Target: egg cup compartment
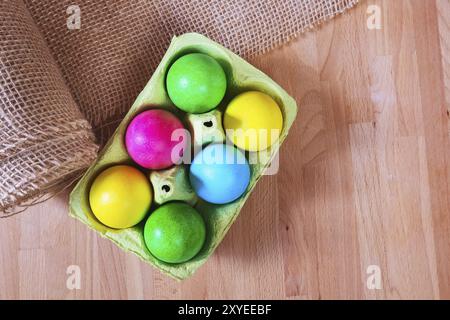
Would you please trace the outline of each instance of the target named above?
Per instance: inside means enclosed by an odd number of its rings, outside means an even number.
[[[70,195],[70,215],[78,219],[104,237],[108,238],[125,251],[132,252],[164,273],[180,280],[187,278],[191,275],[204,263],[217,247],[236,218],[248,197],[285,138],[296,116],[297,108],[295,100],[286,93],[282,88],[266,75],[224,47],[201,35],[193,33],[189,33],[178,37],[174,37],[166,53],[149,81],[137,98],[127,114],[95,161],[78,183]],[[216,59],[223,67],[227,76],[227,91],[225,97],[217,109],[222,113],[230,100],[238,94],[245,91],[254,90],[266,93],[275,99],[282,111],[284,122],[278,144],[273,145],[271,149],[264,151],[264,157],[258,157],[259,163],[250,163],[251,169],[250,183],[246,191],[240,198],[229,204],[217,205],[200,200],[196,202],[195,207],[204,218],[206,226],[206,239],[203,247],[199,253],[190,261],[178,264],[171,264],[160,261],[151,255],[144,242],[143,229],[146,219],[132,228],[118,230],[109,228],[98,221],[91,211],[89,203],[89,193],[90,187],[97,175],[110,166],[121,164],[127,164],[139,168],[127,154],[124,136],[128,125],[134,116],[148,109],[154,108],[165,109],[172,112],[181,119],[186,119],[187,115],[173,105],[168,96],[165,86],[165,77],[170,66],[178,57],[191,52],[204,53]],[[141,169],[148,176],[152,174],[150,170]],[[154,200],[150,212],[154,210],[157,205]],[[256,158],[250,154],[248,158]],[[208,136],[201,139],[208,140]]]

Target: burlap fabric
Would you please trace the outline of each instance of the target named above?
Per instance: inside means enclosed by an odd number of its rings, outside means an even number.
[[[0,167],[0,215],[8,215],[16,204],[25,205],[38,199],[90,164],[95,159],[97,147],[94,143],[90,125],[79,111],[75,102],[40,32],[22,1],[9,1],[1,0],[0,6]]]
[[[89,135],[89,125],[80,115],[79,110],[95,130],[99,143],[104,143],[152,74],[168,45],[172,36],[188,32],[199,32],[224,45],[245,58],[254,56],[286,42],[298,34],[342,12],[356,4],[359,0],[210,0],[114,0],[22,0],[1,0],[0,5],[0,80],[1,125],[0,168],[0,211],[47,191],[50,186],[66,181],[71,174],[86,167],[93,159],[96,147]],[[81,29],[69,29],[66,23],[72,12],[65,11],[72,4],[80,8]]]

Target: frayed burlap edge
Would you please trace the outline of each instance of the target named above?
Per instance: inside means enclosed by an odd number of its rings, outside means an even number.
[[[265,49],[252,56],[248,56],[250,58],[264,54],[270,51],[280,47],[289,45],[293,41],[300,36],[306,32],[315,30],[321,27],[321,26],[334,18],[343,14],[354,8],[356,5],[365,0],[349,0],[345,7],[338,11],[324,17],[324,18],[315,21],[310,25],[301,29],[301,30],[281,38],[276,41]]]
[[[7,178],[2,180],[2,184],[11,186],[11,191],[5,195],[0,199],[1,205],[0,218],[12,216],[25,210],[31,206],[47,200],[62,192],[74,182],[80,178],[95,159],[94,155],[97,154],[98,148],[92,143],[93,135],[87,135],[83,131],[72,135],[47,141],[25,151],[26,154],[21,153],[1,163],[0,167],[3,172],[11,171]],[[22,167],[24,171],[29,171],[30,163],[33,167],[33,175],[29,176],[21,180],[15,180],[16,174],[12,173],[10,168]],[[79,151],[74,155],[70,155],[65,150],[72,148]],[[36,159],[36,161],[30,161],[30,159]],[[45,159],[43,162],[38,159]]]

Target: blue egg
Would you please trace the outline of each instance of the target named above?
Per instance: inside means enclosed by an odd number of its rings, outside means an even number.
[[[190,169],[190,180],[193,188],[199,197],[208,202],[215,204],[223,204],[232,202],[241,196],[246,190],[250,181],[250,167],[247,160],[242,152],[233,146],[225,144],[211,144],[197,154],[191,164]]]

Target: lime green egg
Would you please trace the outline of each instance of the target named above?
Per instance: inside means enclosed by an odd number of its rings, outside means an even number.
[[[151,254],[159,260],[169,263],[180,263],[188,261],[198,254],[202,247],[205,241],[206,231],[205,223],[202,217],[193,207],[181,202],[172,202],[164,205],[155,210],[150,216],[147,221],[144,228],[144,237],[145,243]]]

